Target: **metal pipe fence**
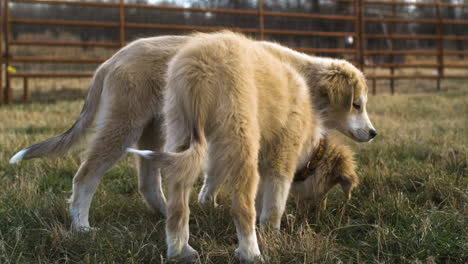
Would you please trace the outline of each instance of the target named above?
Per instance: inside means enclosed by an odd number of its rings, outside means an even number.
[[[449,78],[458,79],[468,79],[468,75],[448,75],[443,72],[446,68],[468,69],[468,64],[457,64],[444,62],[444,55],[468,55],[468,50],[445,50],[444,45],[444,40],[454,40],[463,41],[468,40],[468,36],[443,34],[443,25],[468,25],[468,20],[454,19],[443,19],[439,8],[468,8],[468,4],[451,4],[434,0],[434,2],[413,2],[370,0],[333,0],[333,1],[349,3],[352,7],[351,15],[315,14],[269,11],[265,10],[263,0],[258,0],[258,8],[254,10],[188,7],[153,5],[130,3],[120,0],[116,3],[80,2],[74,2],[58,0],[0,0],[0,44],[1,64],[0,85],[0,103],[12,104],[11,78],[22,78],[24,91],[23,102],[29,101],[28,81],[32,78],[88,78],[92,76],[92,72],[19,72],[13,73],[9,71],[9,66],[15,63],[25,63],[36,64],[45,63],[78,64],[99,64],[108,58],[92,58],[44,57],[39,54],[35,54],[31,56],[18,56],[10,52],[12,46],[96,47],[116,49],[124,46],[127,42],[127,30],[134,29],[150,29],[188,31],[217,31],[227,27],[213,26],[169,24],[143,23],[128,22],[124,12],[129,9],[145,10],[161,10],[179,12],[211,13],[240,15],[258,17],[258,27],[241,27],[229,28],[235,31],[248,33],[256,35],[260,39],[264,39],[266,35],[281,35],[311,37],[354,37],[353,48],[314,48],[302,47],[295,50],[308,53],[333,54],[349,54],[354,55],[354,64],[364,71],[367,69],[386,68],[390,69],[390,75],[367,75],[367,79],[372,80],[372,91],[376,94],[376,80],[390,80],[390,91],[394,92],[395,80],[420,78],[437,80],[437,89],[440,90],[440,80]],[[116,29],[119,33],[119,42],[77,41],[69,41],[11,40],[11,25],[30,25]],[[12,3],[18,3],[36,5],[62,5],[117,9],[119,14],[119,21],[85,21],[19,18],[11,18],[10,11]],[[353,22],[354,32],[329,31],[287,30],[266,27],[264,19],[268,17],[281,17],[325,20],[334,23],[344,21]],[[435,9],[436,18],[425,19],[388,17],[365,17],[366,5],[376,5],[391,6],[395,17],[397,6],[406,5],[429,7]],[[373,39],[387,39],[392,43],[396,40],[432,40],[437,42],[436,48],[431,49],[393,50],[393,43],[390,49],[367,49],[366,45],[368,41]],[[394,27],[396,23],[436,24],[437,34],[397,34]],[[437,59],[437,63],[394,63],[394,55],[434,55]],[[437,75],[420,74],[416,75],[399,75],[394,73],[397,68],[432,68],[437,70]],[[387,23],[393,26],[391,32],[383,34],[366,34],[366,23]],[[390,55],[392,63],[369,63],[366,59],[373,55]],[[5,87],[3,92],[2,81],[5,75]]]

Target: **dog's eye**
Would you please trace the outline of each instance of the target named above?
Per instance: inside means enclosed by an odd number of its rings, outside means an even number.
[[[353,107],[357,110],[360,110],[361,109],[361,105],[353,103]]]

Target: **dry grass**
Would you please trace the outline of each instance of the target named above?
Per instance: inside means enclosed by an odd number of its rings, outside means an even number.
[[[453,92],[370,97],[369,112],[380,134],[372,144],[357,144],[344,139],[356,151],[362,185],[357,188],[351,201],[345,205],[342,193],[336,190],[329,196],[328,208],[324,213],[307,212],[293,202],[289,203],[280,234],[260,231],[261,249],[271,263],[409,263],[421,261],[427,263],[463,263],[466,259],[466,245],[467,231],[465,206],[468,189],[468,165],[467,89],[460,89]],[[0,111],[0,258],[0,263],[77,263],[165,263],[164,222],[160,215],[150,213],[138,193],[134,166],[132,158],[125,158],[106,174],[92,204],[90,221],[99,231],[84,234],[71,232],[66,200],[70,195],[72,177],[80,162],[78,150],[59,159],[26,161],[16,166],[9,165],[8,160],[18,149],[66,130],[79,114],[82,100],[62,101],[51,104],[36,103],[28,105],[1,106]],[[226,198],[221,200],[221,209],[202,209],[193,200],[190,224],[192,234],[191,243],[201,254],[200,263],[234,263],[232,253],[236,246],[235,229],[229,214],[229,203]]]

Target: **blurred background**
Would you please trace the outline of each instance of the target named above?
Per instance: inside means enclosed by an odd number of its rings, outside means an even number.
[[[60,0],[0,0],[2,4],[1,12],[2,16],[1,23],[2,84],[1,101],[8,103],[15,101],[53,100],[57,97],[81,98],[89,84],[89,78],[98,65],[127,43],[139,38],[151,36],[187,34],[194,31],[214,31],[227,28],[242,32],[255,38],[278,42],[294,49],[314,55],[345,58],[364,70],[373,93],[399,93],[462,89],[467,87],[468,65],[465,58],[468,54],[468,3],[464,0],[275,0],[91,0],[80,1]]]

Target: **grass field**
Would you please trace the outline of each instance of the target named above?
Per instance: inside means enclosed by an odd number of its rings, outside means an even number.
[[[260,246],[269,263],[415,263],[462,263],[468,259],[467,241],[468,147],[468,90],[439,93],[370,97],[369,112],[379,135],[371,144],[357,144],[343,138],[343,142],[351,145],[356,153],[361,181],[350,202],[345,205],[343,195],[337,188],[330,194],[327,210],[321,213],[304,211],[300,204],[290,201],[280,234],[259,231]],[[82,101],[58,101],[52,104],[39,104],[0,106],[0,263],[165,263],[164,221],[161,215],[150,213],[138,192],[133,159],[128,156],[106,174],[93,201],[90,214],[91,224],[100,229],[89,233],[71,232],[66,200],[70,196],[72,178],[80,163],[79,149],[59,159],[25,161],[12,167],[7,161],[17,150],[33,143],[63,132],[73,123],[81,108]],[[234,263],[233,253],[237,242],[234,225],[229,214],[229,200],[224,198],[220,209],[201,209],[192,198],[191,243],[201,254],[200,263]]]

